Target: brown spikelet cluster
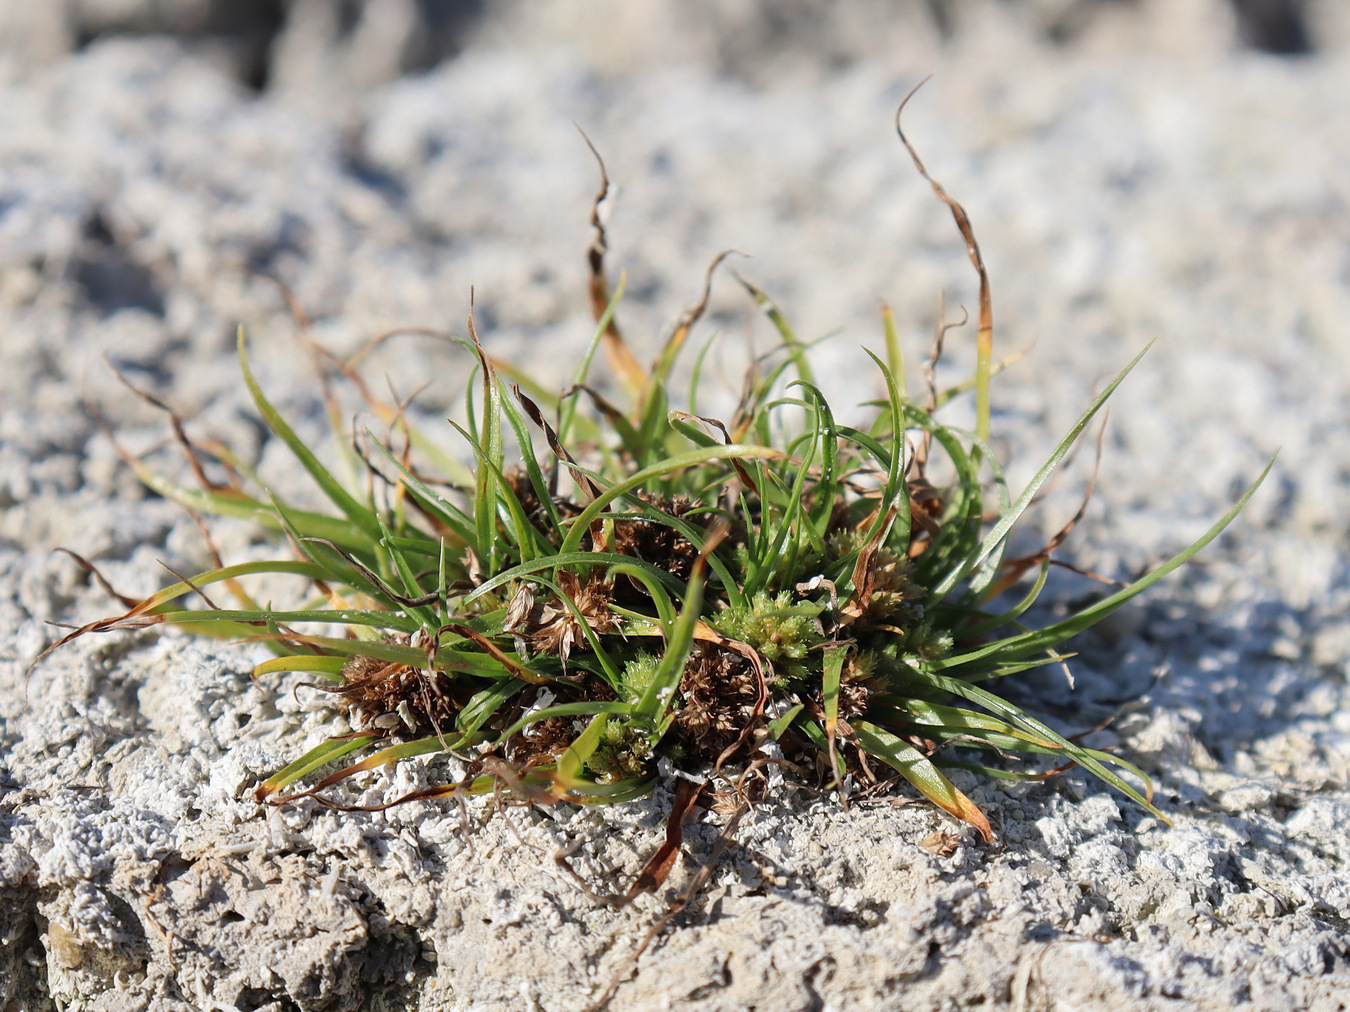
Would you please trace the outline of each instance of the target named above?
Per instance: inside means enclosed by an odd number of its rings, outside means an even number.
[[[529,584],[522,583],[511,600],[504,629],[508,632],[527,637],[532,648],[539,653],[560,656],[565,663],[574,648],[589,649],[582,621],[598,636],[619,631],[619,621],[609,607],[614,587],[597,571],[593,571],[584,582],[571,570],[560,570],[556,577],[558,586],[576,609],[555,595],[542,602],[537,601]]]
[[[878,551],[871,571],[873,582],[872,594],[868,602],[866,618],[873,621],[886,621],[895,622],[904,614],[906,603],[922,597],[922,590],[911,581],[910,576],[913,567],[909,560],[897,558],[890,550],[883,548]]]
[[[526,517],[535,528],[546,535],[550,534],[550,525],[547,511],[536,490],[524,466],[519,463],[506,470],[504,475],[506,483],[519,502]],[[570,500],[555,495],[552,500],[554,508],[560,517],[570,519],[581,513],[581,507]]]
[[[699,551],[683,534],[666,524],[646,519],[627,519],[614,522],[614,550],[647,562],[672,574],[681,580],[687,580]],[[643,501],[676,518],[685,518],[697,504],[690,498],[679,495],[671,497],[641,494]],[[699,522],[695,516],[693,522]]]
[[[523,768],[527,768],[556,761],[576,737],[573,719],[554,717],[530,725],[512,739],[508,746],[507,759]]]
[[[428,676],[406,665],[357,655],[349,661],[343,671],[343,683],[334,691],[342,698],[352,729],[373,733],[380,732],[413,736],[426,736],[453,727],[459,705],[449,692],[449,683],[439,674]]]
[[[725,749],[735,744],[748,724],[755,719],[760,684],[752,666],[743,656],[710,643],[698,642],[691,650],[680,684],[680,692],[685,704],[675,717],[675,732],[697,756],[715,761]]]
[[[549,717],[529,724],[508,739],[504,746],[504,756],[514,766],[525,769],[556,762],[586,726],[586,719],[573,717]],[[609,701],[615,698],[614,692],[606,685],[599,683],[581,688],[553,686],[566,692],[565,699],[576,702],[589,701]],[[512,713],[513,722],[523,716],[527,709],[545,709],[556,701],[553,689],[539,687],[531,699],[522,698]]]
[[[505,482],[519,502],[526,517],[540,527],[542,503],[523,464],[515,464],[506,470],[504,474]]]
[[[920,473],[910,480],[911,508],[911,538],[907,553],[910,559],[919,557],[931,546],[941,530],[940,520],[944,505],[944,497]]]
[[[867,709],[875,690],[869,683],[862,681],[844,681],[840,683],[838,700],[839,712],[842,717],[847,718],[862,715]]]

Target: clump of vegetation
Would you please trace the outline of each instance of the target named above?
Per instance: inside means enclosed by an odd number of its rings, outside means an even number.
[[[285,534],[292,557],[212,568],[68,635],[162,624],[264,642],[276,653],[255,674],[300,671],[325,680],[352,729],[300,757],[257,787],[257,799],[278,805],[305,796],[343,808],[330,789],[356,773],[422,755],[450,752],[469,760],[464,779],[406,796],[423,800],[504,789],[533,802],[615,803],[639,797],[675,773],[707,778],[738,803],[763,791],[774,764],[805,785],[854,798],[904,782],[991,841],[987,817],[942,772],[951,766],[1002,778],[1046,775],[1029,758],[1057,769],[1078,764],[1153,812],[1146,777],[1122,758],[1072,742],[996,693],[999,680],[1063,658],[1057,648],[1184,563],[1235,519],[1256,484],[1198,540],[1149,574],[1046,626],[1021,622],[1043,589],[1061,536],[1030,557],[1009,558],[1009,535],[1134,362],[1094,398],[1027,486],[1014,494],[989,446],[993,329],[988,279],[965,211],[930,177],[906,140],[918,170],[952,211],[981,283],[976,375],[953,390],[936,390],[930,367],[923,396],[910,398],[894,318],[883,311],[884,354],[873,356],[879,397],[865,426],[843,425],[816,383],[805,346],[766,294],[744,282],[782,342],[748,374],[735,412],[720,420],[697,413],[698,378],[712,338],[700,348],[685,390],[672,386],[676,366],[709,296],[678,319],[651,368],[641,366],[615,323],[621,292],[607,288],[604,230],[594,212],[590,286],[598,326],[567,390],[550,391],[488,355],[473,326],[458,340],[474,365],[460,430],[473,462],[433,477],[425,438],[407,423],[402,406],[377,401],[349,363],[325,359],[331,375],[347,376],[393,434],[347,433],[365,468],[363,487],[344,486],[263,395],[239,339],[239,366],[258,412],[334,507],[329,513],[302,510],[233,476],[227,484],[209,482],[196,447],[173,419],[201,486],[185,488],[132,461],[146,485],[200,513],[251,517]],[[289,611],[254,601],[239,581],[258,573],[291,574],[312,586],[313,600]],[[969,390],[977,403],[973,433],[943,422],[940,407]],[[625,404],[591,386],[591,367],[603,349]],[[672,822],[678,847],[678,823],[699,795],[684,787]],[[205,593],[223,584],[238,606],[218,608]],[[193,594],[208,601],[205,611],[181,603]]]

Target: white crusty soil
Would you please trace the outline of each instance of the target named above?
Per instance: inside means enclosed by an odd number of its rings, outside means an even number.
[[[98,423],[138,453],[162,446],[169,426],[113,380],[100,355],[192,417],[192,433],[226,439],[279,489],[309,494],[253,417],[232,359],[234,325],[250,327],[254,367],[289,418],[318,434],[323,412],[282,301],[251,264],[286,279],[329,346],[347,351],[389,326],[462,328],[472,283],[488,347],[558,384],[592,329],[584,302],[584,251],[596,170],[572,123],[585,127],[621,188],[610,214],[613,269],[628,268],[627,332],[645,352],[699,287],[706,262],[729,246],[755,255],[734,266],[772,294],[807,337],[840,330],[815,356],[827,387],[847,404],[879,393],[858,345],[880,346],[879,300],[894,305],[912,362],[925,353],[940,295],[974,309],[974,281],[955,230],[890,133],[896,101],[923,73],[936,72],[906,121],[930,168],[969,209],[993,277],[1000,350],[1035,349],[995,385],[998,443],[1023,481],[1098,387],[1150,340],[1157,342],[1115,398],[1097,496],[1065,552],[1086,567],[1120,576],[1138,572],[1201,533],[1280,448],[1279,464],[1247,513],[1191,567],[1078,643],[1073,692],[1056,669],[1004,687],[1077,733],[1117,717],[1094,741],[1118,748],[1153,775],[1170,829],[1084,775],[1011,786],[958,778],[996,825],[994,848],[909,797],[850,809],[784,787],[745,820],[708,886],[618,990],[614,1009],[1343,1010],[1350,1006],[1350,573],[1350,400],[1350,51],[1290,61],[1238,51],[1217,1],[1107,6],[1070,44],[1055,48],[1000,5],[968,4],[959,36],[943,45],[915,13],[888,34],[836,31],[830,62],[800,43],[741,36],[729,14],[711,38],[661,4],[618,21],[607,44],[551,3],[486,26],[462,54],[428,74],[362,90],[295,72],[262,98],[231,82],[207,55],[164,38],[113,39],[0,76],[0,1009],[108,1009],[581,1009],[596,998],[715,843],[720,820],[694,827],[666,891],[617,912],[588,898],[552,861],[560,845],[598,891],[624,888],[660,839],[669,795],[605,811],[413,804],[376,815],[258,807],[254,783],[343,724],[299,676],[249,681],[259,651],[152,632],[77,641],[26,676],[29,661],[59,634],[46,621],[86,622],[116,608],[56,546],[84,553],[125,593],[140,594],[210,562],[193,520],[138,488]],[[404,395],[428,378],[426,422],[455,444],[440,418],[469,369],[462,352],[407,337],[371,365]],[[766,349],[771,334],[726,272],[702,332],[725,330],[717,397],[731,397],[748,338]],[[375,804],[451,771],[413,766],[366,775],[352,796]],[[1091,466],[1085,451],[1038,515],[1046,533],[1071,516]],[[268,550],[242,522],[211,523],[228,559]],[[972,362],[970,330],[950,334],[951,378]],[[1067,575],[1050,592],[1063,603],[1097,588]],[[919,845],[939,829],[960,839],[947,858]],[[186,470],[169,445],[151,458],[174,475]]]

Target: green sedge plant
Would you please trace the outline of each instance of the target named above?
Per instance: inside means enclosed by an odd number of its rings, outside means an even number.
[[[181,485],[131,459],[146,486],[200,514],[252,517],[284,538],[284,557],[199,572],[70,635],[162,624],[201,634],[266,642],[274,654],[254,674],[301,672],[331,689],[352,726],[266,778],[256,797],[274,805],[309,796],[345,808],[333,789],[354,774],[420,756],[449,752],[466,761],[464,778],[405,796],[401,802],[504,791],[531,802],[617,803],[645,796],[665,777],[705,778],[742,800],[764,790],[773,764],[807,787],[857,796],[903,783],[992,841],[987,817],[943,772],[952,767],[1012,779],[1079,765],[1155,814],[1147,777],[1122,757],[1075,743],[998,694],[999,680],[1063,659],[1059,647],[1182,565],[1234,521],[1266,473],[1201,537],[1148,574],[1045,626],[1022,622],[1045,586],[1058,539],[1031,557],[1009,558],[1009,535],[1138,357],[1090,402],[1025,488],[1011,490],[989,445],[993,328],[988,278],[966,213],[930,176],[901,131],[917,169],[951,210],[981,282],[976,375],[956,389],[910,398],[894,318],[883,310],[884,354],[872,355],[879,397],[865,426],[843,425],[815,381],[806,346],[766,294],[742,281],[774,326],[780,346],[749,375],[730,418],[697,415],[698,378],[712,339],[701,348],[684,390],[674,388],[675,365],[709,297],[681,317],[649,369],[638,363],[614,320],[623,289],[609,292],[598,208],[609,192],[605,173],[592,216],[590,295],[598,326],[567,391],[549,391],[485,352],[472,323],[460,343],[473,366],[459,429],[472,460],[462,465],[408,425],[399,405],[377,402],[350,363],[335,363],[399,440],[364,430],[339,436],[359,447],[363,481],[340,482],[269,401],[250,368],[243,331],[237,344],[242,378],[261,417],[332,505],[327,512],[302,509],[244,481],[209,482],[176,416],[174,428],[193,461],[200,487]],[[254,574],[291,575],[312,588],[311,600],[286,611],[253,600],[241,582]],[[975,431],[961,430],[938,417],[947,399],[974,390]],[[590,385],[597,352],[611,364],[624,406]],[[236,606],[216,607],[205,591],[225,586]]]

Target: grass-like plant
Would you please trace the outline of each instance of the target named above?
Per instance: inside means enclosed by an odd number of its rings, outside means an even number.
[[[432,452],[398,405],[378,402],[349,363],[327,362],[351,380],[392,435],[338,433],[355,448],[365,476],[354,488],[338,480],[271,404],[250,369],[242,330],[238,348],[243,379],[263,420],[332,504],[332,512],[303,511],[238,476],[247,472],[217,448],[231,481],[211,482],[175,416],[201,487],[184,487],[132,460],[145,485],[199,513],[250,517],[284,535],[292,557],[218,567],[186,579],[68,636],[154,624],[266,642],[275,653],[255,674],[302,671],[326,682],[353,727],[267,778],[256,796],[275,805],[306,795],[342,808],[330,789],[357,773],[429,753],[452,752],[468,761],[467,777],[400,800],[505,790],[530,800],[609,804],[639,797],[676,772],[712,777],[735,770],[737,791],[754,796],[774,763],[808,786],[855,796],[905,780],[934,804],[993,839],[987,818],[942,772],[948,766],[1011,779],[1078,764],[1154,813],[1147,778],[1123,758],[1073,742],[997,694],[999,680],[1060,659],[1059,646],[1183,564],[1237,517],[1259,480],[1199,539],[1149,574],[1046,626],[1021,622],[1045,586],[1056,540],[1032,557],[1008,558],[1009,535],[1137,358],[1093,399],[1026,487],[1013,493],[989,444],[993,329],[987,276],[966,213],[931,178],[906,140],[918,170],[952,211],[981,282],[976,375],[958,387],[910,398],[894,318],[883,311],[884,354],[873,355],[879,396],[862,428],[843,424],[815,382],[806,347],[767,295],[745,282],[782,342],[748,374],[735,412],[721,421],[698,414],[699,381],[712,338],[700,348],[684,389],[674,388],[675,365],[708,299],[682,315],[650,368],[641,367],[614,322],[622,291],[607,290],[604,231],[594,214],[590,288],[598,326],[567,390],[553,393],[487,354],[472,325],[460,343],[474,365],[458,430],[473,456],[469,467]],[[313,587],[312,599],[289,611],[257,603],[239,582],[254,574],[291,574]],[[976,429],[972,433],[940,420],[949,398],[974,390]],[[613,365],[620,406],[590,384],[597,350]],[[228,588],[238,606],[220,609],[206,595],[215,584]]]

